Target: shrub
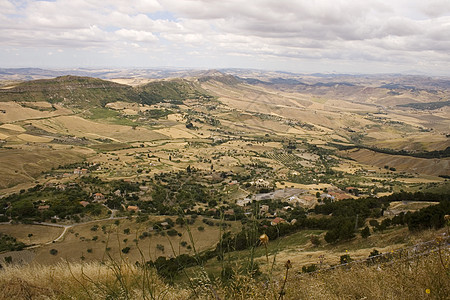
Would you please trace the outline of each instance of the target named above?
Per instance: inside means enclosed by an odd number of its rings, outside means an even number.
[[[362,238],[366,238],[370,236],[371,235],[370,230],[368,226],[366,226],[362,231],[361,229],[361,234]]]
[[[51,255],[57,255],[58,251],[57,249],[51,249],[50,252]]]
[[[173,229],[171,229],[167,231],[167,235],[170,236],[176,236],[178,234],[177,230]]]
[[[316,235],[311,235],[310,238],[311,243],[315,246],[319,246],[321,243],[320,237]]]
[[[303,266],[302,268],[302,272],[305,273],[315,272],[318,269],[317,266],[318,265],[312,264],[308,266]]]
[[[346,264],[351,262],[352,260],[349,254],[345,254],[347,255],[342,255],[340,258],[340,264]]]

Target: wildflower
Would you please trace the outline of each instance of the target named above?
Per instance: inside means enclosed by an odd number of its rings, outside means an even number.
[[[263,234],[259,237],[261,244],[265,245],[268,244],[269,240],[269,238],[265,233]]]
[[[425,290],[426,294],[430,294],[431,290],[430,292],[430,289],[426,288],[428,289]]]
[[[267,247],[269,240],[269,238],[265,233],[261,235],[259,239],[260,239],[260,243],[265,246],[265,251],[267,263],[269,263],[268,251]]]

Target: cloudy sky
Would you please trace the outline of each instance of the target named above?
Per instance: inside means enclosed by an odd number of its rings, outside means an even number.
[[[316,72],[376,73],[408,73],[417,72],[436,75],[450,75],[450,0],[64,0],[42,1],[20,0],[0,0],[0,67],[32,67],[55,68],[80,67],[139,67],[144,68],[161,67],[216,68],[232,67],[290,71],[305,73]]]

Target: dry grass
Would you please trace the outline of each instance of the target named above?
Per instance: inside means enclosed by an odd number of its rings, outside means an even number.
[[[46,267],[42,266],[8,267],[0,273],[0,299],[125,299],[162,299],[186,299],[188,295],[186,291],[168,286],[159,279],[151,269],[148,273],[131,264],[111,262],[103,264],[97,263],[75,264],[61,263],[57,265]]]
[[[294,280],[290,281],[287,287],[287,298],[296,299],[424,299],[428,298],[433,299],[446,299],[450,292],[449,263],[441,264],[438,252],[428,256],[422,257],[408,261],[400,262],[395,262],[390,265],[374,266],[370,267],[362,265],[349,269],[341,269],[309,276],[304,276]],[[443,254],[444,260],[449,258],[449,249]],[[300,284],[302,288],[294,288]],[[428,288],[431,294],[426,294]]]
[[[82,160],[82,156],[74,150],[60,150],[32,147],[27,147],[23,146],[22,149],[0,149],[0,171],[2,175],[0,178],[0,188],[4,188],[26,182],[33,182],[41,173],[59,165],[63,165],[69,162],[77,162]]]
[[[290,269],[284,290],[285,294],[280,297],[285,275],[271,277],[268,273],[257,279],[239,275],[226,282],[213,280],[200,270],[190,281],[190,287],[176,285],[171,287],[159,279],[152,269],[144,268],[125,262],[108,261],[104,263],[87,263],[83,264],[63,263],[51,266],[39,266],[5,267],[0,273],[0,299],[193,299],[342,299],[446,299],[450,293],[449,263],[450,255],[449,249],[445,248],[427,255],[418,256],[409,260],[399,260],[384,264],[369,266],[363,264],[315,273],[311,275],[295,273],[294,269]],[[283,268],[285,262],[279,262],[279,267]]]

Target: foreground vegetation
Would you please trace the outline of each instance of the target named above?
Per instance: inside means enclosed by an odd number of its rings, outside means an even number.
[[[131,264],[124,259],[119,261],[109,260],[103,263],[87,263],[83,264],[63,263],[51,266],[5,266],[0,273],[0,299],[35,299],[39,298],[58,299],[233,299],[384,299],[445,299],[450,293],[450,251],[445,241],[437,239],[438,247],[429,253],[425,252],[406,258],[397,258],[385,262],[350,264],[337,269],[306,274],[300,272],[299,267],[286,262],[276,262],[277,266],[284,269],[283,275],[275,275],[268,272],[256,277],[251,274],[233,275],[227,279],[221,279],[208,274],[200,265],[185,285],[169,285],[158,276],[153,268],[145,265]]]

